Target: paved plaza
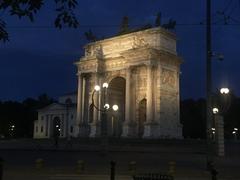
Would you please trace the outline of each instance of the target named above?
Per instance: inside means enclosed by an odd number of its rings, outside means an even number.
[[[206,169],[206,160],[205,145],[204,141],[178,141],[180,140],[164,141],[153,140],[151,141],[129,140],[128,141],[111,139],[108,145],[108,152],[103,152],[103,146],[101,146],[101,139],[97,140],[73,140],[70,142],[62,140],[59,143],[59,147],[55,149],[53,140],[8,140],[10,141],[1,140],[0,145],[0,156],[5,160],[4,165],[4,173],[3,180],[13,180],[17,179],[36,180],[61,180],[79,179],[86,180],[90,179],[95,180],[110,179],[110,161],[116,161],[116,179],[126,180],[131,179],[132,172],[129,163],[133,161],[136,162],[136,173],[167,173],[169,169],[169,161],[176,161],[176,168],[175,179],[183,180],[198,179],[211,179],[210,174]],[[215,162],[218,173],[218,179],[240,180],[240,175],[239,171],[240,163],[240,143],[236,142],[226,143],[226,157],[222,158],[215,158]],[[84,169],[79,173],[77,163],[80,160],[84,162]],[[36,160],[42,158],[43,164],[42,168],[36,168]]]

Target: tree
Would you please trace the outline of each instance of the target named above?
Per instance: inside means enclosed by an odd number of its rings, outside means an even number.
[[[128,33],[130,31],[129,28],[129,20],[128,16],[124,16],[122,19],[121,25],[120,26],[119,35]]]
[[[205,109],[206,103],[205,99],[200,99],[196,101],[192,99],[187,99],[189,100],[185,100],[181,101],[181,109],[180,107],[181,112],[180,119],[181,117],[181,122],[183,125],[183,134],[184,138],[205,138],[206,133],[205,118]]]
[[[51,98],[46,94],[43,94],[38,97],[38,99],[29,98],[25,99],[22,103],[18,102],[10,101],[0,102],[0,136],[11,137],[32,137],[33,133],[33,128],[34,122],[37,118],[37,110],[46,106],[53,102],[53,99]],[[11,127],[14,126],[14,128]]]
[[[48,0],[1,0],[0,3],[0,12],[8,12],[12,16],[17,16],[19,19],[23,17],[27,17],[32,23],[34,20],[34,15],[38,13],[41,9],[45,2],[46,4]],[[77,28],[79,24],[77,19],[74,13],[74,9],[75,9],[77,5],[77,1],[75,0],[54,0],[56,5],[56,9],[57,15],[54,23],[56,28],[60,29],[65,25],[69,27]],[[0,19],[0,41],[4,42],[9,41],[9,35],[6,29],[6,22],[2,19]]]

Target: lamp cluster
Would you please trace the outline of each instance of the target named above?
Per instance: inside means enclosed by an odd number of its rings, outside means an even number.
[[[229,94],[230,91],[229,88],[221,88],[220,91],[221,94]]]
[[[60,125],[56,125],[57,130],[60,132],[61,130],[59,126]]]
[[[230,91],[229,88],[222,88],[221,87],[220,92],[222,95],[226,95],[229,94]],[[212,109],[213,113],[214,114],[215,114],[219,113],[219,109],[216,107],[215,107]]]
[[[10,131],[14,131],[15,125],[11,125],[10,127]]]
[[[212,132],[212,134],[215,134],[215,130],[217,130],[215,128],[211,128]]]
[[[234,128],[232,132],[232,134],[237,134],[238,130],[238,128]]]
[[[118,105],[114,104],[112,107],[113,111],[118,111],[119,108]],[[101,89],[101,87],[99,85],[95,85],[94,90],[96,91],[100,91]],[[110,107],[111,106],[107,103],[105,103],[103,107],[104,107],[104,109],[108,110]],[[109,84],[105,82],[105,83],[102,84],[102,89],[103,88],[107,89],[109,85]]]

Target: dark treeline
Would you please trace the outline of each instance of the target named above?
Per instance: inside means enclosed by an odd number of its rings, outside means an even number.
[[[200,99],[196,100],[190,99],[185,100],[181,101],[181,122],[183,126],[183,134],[184,138],[205,138],[206,136],[206,124],[205,120],[206,116],[206,103],[205,99]],[[232,133],[234,128],[236,128],[240,129],[240,98],[233,95],[229,95],[229,99],[226,111],[224,115],[224,128],[225,138],[229,138],[232,139],[233,137]],[[220,97],[221,95],[216,93],[213,99],[213,105],[214,107],[218,107],[222,105],[227,102],[219,102]],[[214,128],[214,123],[213,126]]]
[[[37,110],[53,102],[53,99],[49,97],[45,94],[38,96],[38,99],[28,98],[22,102],[10,101],[0,102],[0,136],[8,138],[9,137],[19,138],[26,137],[33,137],[33,123],[37,118]],[[183,126],[183,134],[184,138],[206,138],[206,126],[205,119],[206,115],[205,110],[206,103],[205,99],[201,99],[195,100],[191,99],[181,100],[181,122]],[[226,138],[232,138],[232,132],[234,127],[240,129],[240,98],[235,96],[231,95],[231,103],[227,112],[226,112],[224,121],[225,123],[225,134]]]
[[[0,102],[0,136],[8,138],[13,137],[32,137],[33,135],[33,124],[35,119],[36,121],[37,117],[37,110],[53,102],[53,99],[48,97],[46,94],[41,94],[37,99],[29,98],[21,102],[11,101]]]

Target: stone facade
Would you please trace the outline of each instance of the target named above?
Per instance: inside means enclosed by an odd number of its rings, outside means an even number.
[[[34,121],[34,138],[54,138],[57,134],[60,138],[73,137],[77,137],[78,133],[78,127],[75,122],[76,118],[76,102],[77,98],[76,93],[72,93],[59,97],[58,103],[54,103],[49,105],[48,106],[38,110],[38,119]]]
[[[109,83],[109,87],[107,99],[107,103],[114,103],[120,106],[118,114],[108,113],[107,122],[107,131],[109,136],[128,137],[155,138],[182,138],[182,125],[180,124],[179,97],[179,76],[181,60],[178,56],[176,50],[176,39],[175,35],[159,27],[136,32],[107,39],[85,45],[85,55],[79,61],[75,63],[77,67],[78,85],[77,112],[76,123],[79,127],[79,136],[84,137],[96,137],[101,135],[102,127],[102,118],[101,113],[93,106],[101,107],[103,103],[103,93],[97,93],[92,97],[94,86],[105,82]]]

